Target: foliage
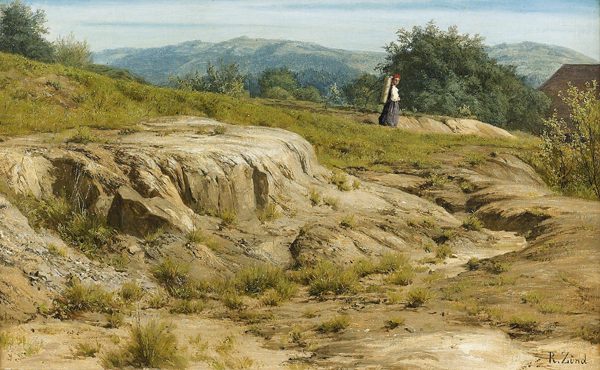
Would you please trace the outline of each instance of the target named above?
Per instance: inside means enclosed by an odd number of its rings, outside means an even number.
[[[344,100],[342,92],[339,88],[337,84],[338,83],[333,83],[333,84],[329,86],[326,97],[326,100],[328,104],[334,106],[338,105],[342,105],[344,102]]]
[[[145,324],[138,323],[130,329],[130,339],[128,344],[122,349],[105,354],[102,360],[104,366],[108,368],[123,368],[127,366],[133,366],[137,368],[172,368],[179,369],[185,367],[186,363],[177,344],[177,339],[173,332],[173,326],[168,323],[152,320]]]
[[[260,88],[261,96],[265,96],[268,91],[273,88],[278,87],[290,93],[290,94],[299,87],[297,75],[286,67],[281,68],[267,69],[259,76],[258,83]]]
[[[240,270],[235,276],[233,283],[238,292],[245,294],[256,295],[264,292],[270,289],[274,289],[283,295],[287,295],[290,290],[288,287],[291,283],[280,268],[269,265],[255,265]]]
[[[246,76],[241,73],[238,65],[234,63],[225,64],[222,60],[217,66],[209,62],[207,65],[206,74],[202,75],[198,71],[181,77],[173,77],[173,83],[179,88],[184,90],[201,91],[223,94],[234,97],[241,97],[247,95],[245,88],[245,84]]]
[[[379,96],[382,89],[382,84],[381,79],[374,75],[370,74],[364,73],[346,85],[342,88],[346,101],[350,104],[357,108],[363,109],[376,110],[379,104]]]
[[[294,97],[299,100],[305,101],[318,102],[322,102],[322,97],[319,90],[313,86],[307,86],[296,89],[293,93]]]
[[[477,231],[481,230],[483,228],[483,224],[475,215],[471,214],[463,221],[462,226],[462,227],[466,229],[466,230]]]
[[[322,323],[318,326],[317,330],[322,333],[338,333],[342,331],[348,327],[350,323],[348,316],[344,315],[340,315]]]
[[[133,281],[128,282],[124,283],[119,291],[119,296],[126,302],[132,302],[137,301],[141,299],[144,293],[143,289],[137,282]]]
[[[96,354],[100,351],[101,345],[97,342],[81,342],[76,345],[72,350],[73,356],[78,357],[96,357]]]
[[[433,297],[432,293],[429,289],[420,287],[415,287],[410,290],[407,295],[407,306],[414,308],[419,307],[423,305]]]
[[[542,117],[549,105],[549,100],[545,95],[526,86],[516,75],[513,67],[501,66],[487,55],[481,36],[460,35],[456,27],[451,27],[446,31],[441,30],[432,21],[424,27],[415,26],[412,30],[400,29],[397,33],[398,39],[386,47],[387,55],[386,62],[379,67],[386,73],[401,73],[402,80],[399,86],[402,108],[435,114],[459,116],[461,111],[474,115],[479,119],[493,124],[536,131],[540,127]]]
[[[48,29],[45,27],[46,19],[45,11],[39,9],[34,11],[20,0],[15,0],[8,4],[4,5],[0,4],[0,52],[5,52],[19,54],[29,58],[44,61],[51,61],[53,56],[53,50],[52,46],[43,36],[48,33]]]
[[[65,37],[60,37],[53,43],[54,49],[54,61],[67,66],[78,67],[84,67],[92,63],[92,55],[90,47],[87,41],[77,41],[72,33]]]
[[[391,330],[392,330],[404,324],[405,322],[405,318],[401,317],[394,317],[396,318],[392,318],[385,321],[384,326],[386,329]]]
[[[95,284],[86,284],[79,281],[74,281],[69,284],[58,298],[54,302],[55,308],[55,312],[58,317],[67,317],[73,313],[85,311],[100,312],[112,312],[117,306],[116,302],[112,293],[106,291],[102,286]]]
[[[571,85],[561,97],[570,110],[570,120],[565,120],[556,116],[544,121],[545,128],[542,136],[543,140],[541,145],[542,161],[543,168],[547,174],[551,184],[568,193],[576,193],[580,188],[589,189],[594,194],[596,198],[600,198],[600,100],[597,93],[598,89],[598,81],[593,81],[581,90]]]
[[[356,273],[353,269],[344,269],[343,267],[336,265],[329,261],[320,261],[313,267],[304,268],[300,273],[302,282],[309,285],[309,294],[313,296],[321,296],[328,293],[339,294],[354,292],[357,290],[358,280]]]

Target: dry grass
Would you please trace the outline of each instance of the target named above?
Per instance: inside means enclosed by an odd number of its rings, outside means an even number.
[[[337,333],[341,332],[347,328],[350,324],[350,320],[348,316],[344,315],[340,315],[322,323],[317,327],[317,331],[323,333]]]

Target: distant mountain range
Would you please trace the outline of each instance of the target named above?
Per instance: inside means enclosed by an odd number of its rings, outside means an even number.
[[[555,72],[564,64],[595,64],[599,61],[568,48],[552,45],[530,42],[522,42],[514,44],[500,44],[488,48],[488,54],[502,64],[516,66],[517,73],[525,78],[525,82],[529,85],[537,88],[547,80]]]
[[[322,90],[325,83],[343,84],[362,72],[376,73],[375,67],[386,58],[384,52],[374,52],[352,51],[327,48],[314,43],[285,40],[253,39],[245,36],[218,43],[211,43],[199,41],[190,41],[175,45],[147,49],[127,48],[105,50],[94,54],[94,63],[104,64],[129,70],[152,83],[161,85],[168,83],[170,75],[182,75],[195,71],[205,72],[208,62],[237,63],[244,73],[256,76],[266,69],[271,68],[286,67],[299,73],[301,81],[314,84]],[[563,64],[582,64],[597,63],[597,61],[573,50],[558,46],[527,42],[515,44],[501,44],[488,48],[488,53],[502,64],[516,65],[518,72],[530,86],[537,87],[553,74]]]

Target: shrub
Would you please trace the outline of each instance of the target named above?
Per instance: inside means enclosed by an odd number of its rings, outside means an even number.
[[[349,191],[353,188],[348,183],[348,179],[347,175],[343,172],[339,171],[334,171],[330,179],[330,182],[336,186],[340,191]]]
[[[508,271],[510,266],[506,263],[502,263],[497,261],[490,261],[490,262],[486,264],[486,270],[494,274],[499,274]]]
[[[470,215],[462,222],[462,227],[466,229],[467,230],[478,231],[482,229],[483,225],[481,221],[474,215]]]
[[[345,269],[336,265],[329,261],[319,261],[314,267],[305,269],[301,273],[303,281],[309,285],[309,294],[313,296],[321,296],[327,293],[341,294],[353,292],[357,290],[358,278],[355,272],[351,269]]]
[[[54,61],[66,66],[77,67],[84,67],[92,63],[92,53],[89,44],[85,41],[77,41],[72,33],[66,37],[59,37],[53,44],[55,53],[54,54]]]
[[[379,273],[389,273],[405,267],[409,265],[409,261],[404,255],[397,253],[387,253],[382,256],[379,260],[375,267],[375,271]]]
[[[169,298],[165,295],[158,292],[149,295],[147,301],[148,308],[159,309],[165,306],[169,303]]]
[[[144,291],[138,283],[134,281],[130,281],[125,283],[124,283],[118,293],[121,298],[126,302],[132,302],[137,301],[143,297]]]
[[[542,300],[542,296],[540,293],[536,292],[528,292],[521,297],[521,303],[537,304],[541,302]]]
[[[418,287],[416,287],[411,289],[408,293],[407,298],[407,306],[413,308],[419,307],[423,305],[432,298],[433,294],[429,289]]]
[[[66,143],[87,144],[87,143],[99,141],[99,138],[91,131],[89,127],[85,126],[79,126],[74,133],[67,137],[65,141]]]
[[[186,286],[189,281],[189,266],[180,264],[175,262],[169,258],[165,258],[161,263],[157,265],[152,269],[152,273],[159,283],[163,285],[171,295],[175,296],[179,290]]]
[[[404,324],[405,323],[405,319],[401,317],[397,317],[386,320],[384,323],[384,328],[389,329],[387,330],[392,330]]]
[[[376,272],[376,267],[374,263],[370,260],[366,259],[360,259],[352,265],[352,268],[358,277],[364,277],[372,274]]]
[[[354,215],[345,215],[340,222],[340,226],[344,227],[345,228],[353,229],[356,225],[356,221]]]
[[[521,316],[514,316],[509,320],[509,324],[511,328],[518,329],[528,332],[532,332],[536,331],[538,325],[538,321],[536,317],[525,314]]]
[[[337,210],[339,207],[339,200],[338,198],[330,197],[324,197],[323,200],[324,204],[331,207],[332,209]]]
[[[111,312],[117,308],[117,303],[115,302],[113,294],[107,291],[99,285],[95,284],[85,284],[78,281],[73,281],[54,302],[56,315],[60,317],[67,316],[73,313],[85,311],[102,312]]]
[[[439,246],[436,251],[436,258],[443,260],[449,257],[453,254],[453,251],[451,247],[445,244]]]
[[[340,315],[330,320],[326,321],[322,323],[318,326],[317,331],[324,333],[338,333],[342,331],[348,327],[350,323],[350,321],[348,317],[344,315]]]
[[[478,270],[481,264],[478,258],[474,257],[473,257],[469,259],[466,265],[468,270],[473,271]]]
[[[263,293],[269,289],[274,289],[283,296],[287,296],[290,292],[290,285],[293,285],[285,275],[283,271],[278,267],[266,265],[256,265],[239,270],[234,279],[234,285],[237,290],[245,294],[250,294],[254,295]]]
[[[107,323],[106,327],[109,328],[119,328],[124,322],[124,315],[118,312],[112,312],[106,316]]]
[[[218,216],[222,221],[224,225],[232,225],[236,223],[237,217],[235,210],[229,209],[224,209],[219,212]]]
[[[193,244],[201,243],[205,242],[207,238],[201,229],[195,228],[193,229],[187,233],[186,238],[188,242],[188,243]]]
[[[258,213],[258,218],[261,222],[265,222],[272,221],[280,217],[280,214],[275,204],[271,203],[269,203],[263,210]]]
[[[203,311],[206,305],[202,302],[197,300],[176,300],[173,304],[169,311],[170,313],[177,314],[197,314]]]
[[[543,140],[541,145],[542,161],[541,165],[551,184],[568,193],[582,193],[578,188],[582,187],[592,192],[596,199],[600,198],[600,165],[598,165],[600,156],[600,100],[597,93],[598,89],[598,81],[593,81],[581,89],[570,85],[561,98],[569,110],[569,120],[558,118],[556,114],[544,122]]]
[[[186,363],[185,359],[180,355],[181,352],[177,345],[177,337],[172,333],[173,328],[172,325],[154,320],[152,320],[143,325],[139,323],[132,327],[130,331],[130,340],[126,347],[120,350],[107,353],[103,358],[103,366],[110,368],[120,368],[128,366],[132,366],[140,368],[181,368],[185,367]]]
[[[72,347],[72,352],[73,356],[78,357],[96,357],[97,353],[99,352],[101,347],[98,342],[91,343],[93,342],[83,342],[77,344],[73,349]]]
[[[246,306],[242,297],[236,293],[234,292],[226,292],[222,294],[220,298],[222,302],[228,309],[235,310],[241,310],[245,308]]]
[[[53,244],[49,244],[48,247],[48,252],[53,255],[62,257],[66,257],[67,256],[67,252],[65,248],[57,246],[58,245]]]
[[[321,196],[319,192],[315,189],[311,189],[308,195],[309,199],[310,200],[312,205],[315,206],[319,205],[321,202]]]
[[[403,269],[395,271],[386,278],[387,282],[392,284],[405,286],[410,285],[413,281],[415,274],[412,268],[403,268]]]

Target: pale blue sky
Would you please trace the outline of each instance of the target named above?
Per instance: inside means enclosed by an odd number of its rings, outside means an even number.
[[[295,0],[291,1],[259,0],[150,0],[109,1],[75,0],[24,0],[29,4],[47,11],[50,39],[73,32],[77,37],[87,39],[94,50],[127,46],[142,47],[159,46],[197,39],[214,42],[241,36],[287,39],[316,42],[325,46],[348,49],[381,51],[383,45],[395,39],[395,33],[399,28],[423,25],[431,19],[444,28],[456,24],[461,32],[482,34],[490,45],[506,42],[532,41],[559,45],[571,48],[600,60],[600,0],[512,0],[498,1],[476,0],[389,0]]]

